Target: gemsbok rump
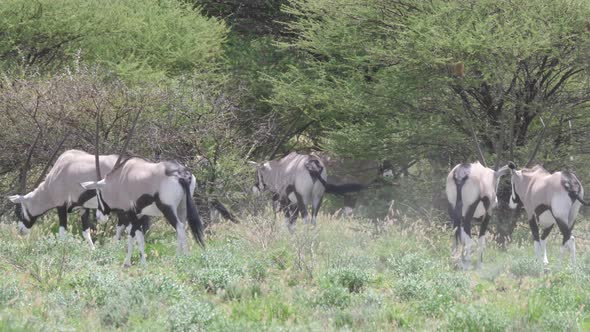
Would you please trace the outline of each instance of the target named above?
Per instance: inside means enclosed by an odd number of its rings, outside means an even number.
[[[460,244],[464,246],[461,256],[463,268],[467,269],[470,265],[472,240],[471,239],[471,222],[473,218],[483,218],[479,233],[479,266],[483,261],[483,255],[485,248],[485,235],[493,209],[497,204],[496,192],[500,177],[509,171],[508,166],[503,167],[497,171],[485,167],[477,161],[473,163],[464,163],[456,165],[450,172],[447,178],[446,185],[446,192],[449,205],[449,212],[455,233],[454,244],[455,252]]]
[[[44,180],[32,191],[24,195],[15,195],[8,197],[16,205],[17,215],[20,220],[18,226],[21,233],[27,232],[41,215],[53,208],[57,209],[60,224],[59,231],[60,237],[64,235],[67,228],[67,214],[76,209],[86,209],[82,215],[83,236],[93,250],[94,246],[90,234],[89,209],[97,209],[96,191],[83,189],[78,183],[94,179],[96,175],[95,156],[79,150],[68,150],[60,155]],[[100,159],[100,166],[104,171],[109,171],[114,167],[118,155],[102,155]],[[119,215],[118,233],[127,223],[125,216]],[[101,212],[97,210],[97,217],[102,217]]]
[[[256,181],[253,191],[258,192],[268,190],[273,194],[273,200],[278,200],[288,219],[287,226],[292,231],[299,211],[305,223],[309,223],[307,206],[311,203],[312,207],[312,224],[315,225],[317,221],[317,216],[325,192],[334,193],[342,193],[361,190],[364,186],[355,184],[334,185],[327,183],[327,171],[322,161],[316,156],[293,152],[278,160],[268,161],[261,165],[254,163],[257,167]]]
[[[521,202],[527,214],[534,242],[534,251],[536,256],[542,260],[544,265],[548,264],[546,249],[546,241],[555,223],[563,236],[561,251],[561,260],[566,250],[570,252],[572,264],[575,264],[575,242],[572,233],[576,217],[581,206],[590,204],[583,199],[584,191],[581,183],[575,175],[569,171],[549,172],[539,165],[529,169],[517,170],[514,163],[510,161],[512,191],[509,206],[514,209]],[[544,230],[539,236],[539,225]]]
[[[107,214],[112,210],[124,212],[131,221],[132,225],[129,233],[127,255],[124,263],[125,267],[129,267],[135,238],[141,254],[141,263],[145,265],[145,257],[144,238],[140,222],[137,217],[142,215],[157,216],[163,216],[176,229],[178,242],[177,253],[187,252],[185,221],[187,221],[196,241],[204,247],[203,232],[203,225],[192,197],[195,187],[196,179],[187,168],[175,162],[168,161],[153,163],[140,158],[132,157],[122,162],[118,165],[100,181],[89,181],[80,184],[87,190],[97,190],[99,207]]]

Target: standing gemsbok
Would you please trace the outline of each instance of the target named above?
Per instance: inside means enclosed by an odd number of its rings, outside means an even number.
[[[16,205],[17,215],[20,219],[19,228],[22,234],[31,228],[38,218],[50,209],[57,208],[60,226],[59,232],[61,238],[67,229],[67,214],[73,210],[82,208],[86,210],[82,215],[83,236],[93,250],[94,245],[90,236],[89,209],[97,209],[96,192],[93,190],[84,190],[78,183],[94,179],[96,174],[95,156],[79,150],[68,150],[61,154],[43,181],[32,191],[24,195],[15,195],[8,197]],[[100,159],[100,167],[106,171],[110,171],[114,166],[118,155],[102,155]],[[118,233],[126,222],[124,215],[119,215]],[[102,215],[98,211],[97,216]]]
[[[456,165],[450,172],[447,178],[446,185],[446,192],[449,205],[449,213],[452,220],[455,232],[454,247],[455,252],[460,244],[465,247],[461,255],[463,268],[467,269],[470,265],[472,240],[471,239],[471,222],[473,218],[483,218],[479,234],[479,265],[481,265],[483,260],[483,253],[485,249],[485,235],[487,228],[493,209],[497,204],[496,192],[500,177],[509,171],[508,166],[504,166],[500,170],[496,171],[481,165],[478,161],[470,164],[466,163]]]
[[[196,179],[187,168],[175,162],[168,161],[156,163],[149,162],[140,158],[132,157],[118,165],[100,181],[92,181],[81,183],[82,187],[88,190],[97,189],[99,208],[108,213],[112,210],[124,212],[131,221],[132,225],[129,235],[128,249],[124,265],[129,266],[135,238],[141,254],[141,263],[145,264],[144,236],[137,215],[162,216],[176,229],[178,242],[178,253],[187,252],[185,221],[187,220],[195,239],[200,245],[204,247],[203,232],[203,226],[192,197],[196,183]]]
[[[572,232],[576,217],[581,206],[590,204],[583,200],[584,191],[581,183],[573,173],[566,171],[556,172],[552,174],[539,165],[529,169],[516,170],[516,165],[510,161],[512,191],[510,201],[510,208],[516,208],[519,201],[523,204],[529,223],[533,237],[535,255],[542,259],[544,265],[548,264],[546,249],[546,239],[556,223],[563,236],[561,252],[561,260],[566,250],[570,252],[572,263],[575,264],[575,244]],[[543,229],[543,233],[539,237],[539,224]]]
[[[334,185],[327,182],[327,173],[323,162],[316,156],[292,152],[283,158],[266,162],[261,165],[254,162],[250,162],[257,166],[256,181],[253,188],[254,192],[269,190],[273,195],[273,199],[279,202],[287,217],[287,227],[292,231],[299,212],[306,223],[308,223],[308,205],[312,204],[312,224],[316,225],[317,215],[325,192],[337,194],[361,190],[364,186],[357,184],[350,184]]]

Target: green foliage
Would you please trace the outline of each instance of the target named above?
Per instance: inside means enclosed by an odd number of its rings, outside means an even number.
[[[466,305],[462,306],[449,308],[447,329],[454,331],[477,331],[481,330],[490,331],[505,331],[509,326],[509,318],[504,311],[491,305]]]
[[[217,20],[203,17],[195,10],[183,6],[179,1],[169,0],[150,2],[132,0],[120,1],[81,1],[72,0],[50,1],[34,1],[8,0],[0,9],[0,29],[6,37],[0,48],[0,56],[3,68],[9,68],[16,63],[28,66],[35,65],[54,67],[69,63],[79,55],[85,61],[103,64],[124,77],[134,80],[186,74],[196,70],[203,72],[214,70],[216,62],[221,54],[224,37],[227,31],[223,23]]]
[[[12,225],[0,224],[0,319],[2,328],[16,330],[94,329],[157,330],[191,331],[196,330],[339,330],[343,329],[384,330],[398,329],[427,330],[488,331],[532,329],[555,330],[562,326],[574,330],[583,329],[590,314],[590,295],[587,285],[589,279],[582,269],[564,269],[537,276],[528,274],[513,274],[517,254],[529,256],[529,251],[510,245],[506,253],[491,245],[485,268],[493,270],[497,277],[492,280],[486,277],[488,270],[458,271],[452,269],[448,251],[434,249],[449,247],[449,237],[436,235],[442,230],[427,225],[423,220],[412,220],[413,228],[398,224],[378,234],[368,231],[372,226],[368,220],[351,218],[347,223],[321,214],[316,229],[315,278],[311,279],[289,264],[285,267],[270,262],[271,257],[287,255],[292,249],[293,235],[283,228],[267,242],[258,242],[253,237],[262,231],[254,228],[259,218],[273,218],[270,214],[243,218],[243,224],[230,226],[215,223],[209,230],[207,250],[194,246],[188,256],[174,257],[176,234],[157,222],[147,240],[148,248],[156,242],[170,250],[159,257],[149,256],[147,266],[121,267],[126,243],[107,243],[97,246],[96,251],[107,251],[100,255],[90,250],[81,238],[68,236],[63,242],[35,227],[29,238],[18,238]],[[587,244],[578,241],[579,262],[587,262]],[[576,230],[580,237],[590,231],[583,221]],[[110,260],[104,259],[107,254],[117,258]]]
[[[538,277],[542,272],[543,267],[541,262],[533,256],[523,256],[519,257],[516,257],[511,264],[510,268],[510,272],[517,277],[532,276]]]
[[[351,293],[356,293],[361,292],[366,285],[370,282],[371,278],[370,274],[367,272],[355,267],[342,267],[338,268],[329,270],[324,277],[324,282],[328,284],[344,287]]]

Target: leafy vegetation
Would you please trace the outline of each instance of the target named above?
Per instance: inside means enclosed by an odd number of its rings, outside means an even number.
[[[455,163],[484,158],[492,168],[513,159],[521,166],[537,161],[550,170],[570,167],[585,184],[590,177],[588,162],[590,80],[590,2],[582,0],[481,1],[463,0],[402,1],[302,0],[251,1],[175,0],[58,0],[4,0],[0,6],[0,196],[30,191],[54,152],[72,148],[95,151],[95,117],[100,114],[98,132],[100,153],[118,153],[135,114],[142,113],[127,153],[157,160],[178,159],[197,175],[196,200],[205,219],[211,201],[220,200],[243,222],[239,225],[212,224],[205,251],[195,248],[187,257],[175,257],[173,234],[158,222],[147,238],[148,267],[122,270],[123,244],[110,241],[113,226],[99,226],[94,235],[99,249],[90,251],[77,235],[57,241],[55,217],[51,212],[28,239],[16,236],[12,203],[0,201],[0,329],[5,330],[356,330],[590,330],[588,278],[590,263],[586,219],[576,222],[579,266],[558,268],[558,233],[550,235],[550,271],[543,271],[532,255],[529,230],[522,228],[517,215],[504,210],[508,187],[504,182],[498,190],[500,204],[492,230],[501,244],[490,244],[482,271],[457,272],[451,269],[443,179]],[[342,207],[342,198],[327,197],[318,229],[300,227],[292,237],[264,208],[269,197],[252,197],[253,170],[245,161],[274,159],[293,150],[329,152],[339,158],[367,159],[392,168],[393,178],[377,180],[361,197],[354,217],[338,221],[329,215]],[[73,234],[79,233],[78,223],[73,222]]]
[[[313,261],[311,273],[300,267],[296,253],[299,247],[308,245],[282,227],[276,229],[274,238],[264,246],[254,238],[263,235],[253,229],[254,218],[245,218],[241,225],[216,224],[210,229],[208,248],[203,250],[194,244],[188,256],[175,256],[175,233],[166,223],[156,223],[147,237],[148,264],[145,268],[139,265],[138,253],[134,254],[132,268],[122,269],[126,243],[107,241],[92,252],[78,233],[59,241],[49,228],[57,220],[48,217],[28,238],[19,238],[14,227],[7,225],[0,226],[0,320],[6,329],[46,330],[51,329],[212,330],[244,329],[259,330],[342,330],[390,330],[394,329],[415,330],[501,331],[506,330],[585,330],[590,325],[590,292],[587,286],[590,244],[578,237],[579,264],[573,269],[568,262],[559,267],[559,234],[553,234],[549,239],[550,271],[530,274],[522,267],[525,261],[540,268],[541,264],[533,259],[532,244],[512,245],[507,253],[494,245],[490,245],[484,269],[465,271],[452,271],[450,261],[450,229],[441,234],[435,220],[415,220],[416,227],[409,232],[404,224],[389,225],[381,234],[374,234],[373,224],[360,220],[341,220],[323,214],[315,229],[298,228],[297,233],[316,233],[315,256],[305,258]],[[585,219],[577,234],[587,234],[590,230]],[[283,256],[284,263],[276,264],[277,256]],[[264,213],[263,218],[273,219],[272,215]],[[523,227],[517,233],[530,231]],[[114,258],[106,262],[102,257]]]

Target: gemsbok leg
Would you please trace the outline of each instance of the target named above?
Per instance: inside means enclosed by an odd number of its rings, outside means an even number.
[[[546,240],[552,230],[555,224],[551,224],[550,226],[544,229],[542,234],[541,237],[540,242],[543,258],[543,262],[545,266],[548,265],[548,261],[546,248],[547,240]]]
[[[88,209],[84,209],[84,211],[81,217],[82,223],[82,227],[83,231],[82,234],[85,239],[90,246],[93,251],[95,248],[90,233],[90,226],[91,228],[90,219],[90,210]]]
[[[562,246],[560,250],[560,266],[561,264],[566,250],[568,250],[570,253],[572,264],[573,266],[575,263],[575,245],[574,238],[571,233],[571,230],[564,220],[558,217],[553,214],[559,229],[563,236]]]
[[[479,258],[478,267],[481,268],[483,264],[483,257],[486,245],[486,241],[485,236],[491,215],[487,213],[486,213],[483,218],[482,223],[480,227],[479,238],[478,244],[480,253]]]
[[[67,209],[65,205],[57,207],[58,216],[59,220],[59,239],[63,239],[67,230]]]
[[[317,216],[322,203],[323,196],[320,195],[319,197],[317,196],[312,199],[312,225],[316,225],[317,221]]]
[[[538,222],[539,218],[537,214],[534,214],[529,220],[529,224],[531,231],[534,243],[534,251],[535,257],[540,258],[541,254],[540,236],[539,233]]]
[[[158,208],[162,213],[166,219],[175,229],[177,233],[177,255],[182,253],[187,254],[188,250],[186,242],[186,237],[185,226],[183,222],[181,222],[177,215],[177,212],[170,206],[158,200],[157,199],[156,204]]]
[[[462,261],[463,269],[466,270],[469,268],[471,261],[471,248],[472,244],[471,235],[471,222],[475,213],[475,211],[480,202],[479,198],[471,205],[468,208],[462,223],[461,232],[461,242],[464,246],[462,256]]]
[[[131,229],[128,236],[128,248],[127,253],[124,264],[125,267],[130,267],[131,263],[131,257],[134,245],[134,238],[137,243],[140,254],[141,260],[141,264],[144,265],[146,264],[145,251],[145,243],[143,234],[142,229],[141,221],[137,217],[136,213],[131,211],[126,214],[131,223]]]
[[[309,213],[307,207],[307,205],[302,196],[302,195],[295,191],[295,194],[297,201],[298,210],[300,211],[303,221],[304,225],[309,223]]]

